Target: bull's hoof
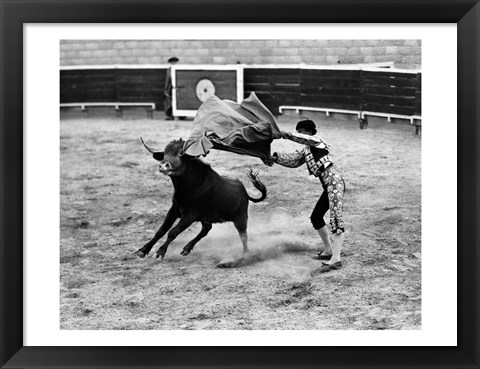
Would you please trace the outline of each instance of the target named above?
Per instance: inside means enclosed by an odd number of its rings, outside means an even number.
[[[151,256],[156,259],[160,258],[160,261],[163,261],[165,255],[163,254],[161,254],[157,252],[156,252]]]
[[[134,254],[141,258],[144,258],[146,255],[143,251],[139,250],[134,253]]]
[[[190,254],[191,252],[191,250],[189,250],[183,249],[181,253],[182,256],[186,256]]]
[[[218,263],[216,267],[219,268],[234,268],[238,266],[241,262],[243,259],[243,258],[240,259],[231,261],[227,261]]]
[[[236,266],[234,262],[221,262],[219,263],[218,263],[216,267],[219,268],[232,268]]]

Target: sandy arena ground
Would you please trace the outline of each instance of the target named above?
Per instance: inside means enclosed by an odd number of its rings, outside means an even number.
[[[169,178],[160,174],[156,163],[143,147],[138,137],[143,136],[149,144],[162,148],[172,139],[187,138],[192,120],[169,122],[158,119],[145,119],[141,113],[119,119],[108,116],[61,119],[61,281],[61,329],[350,329],[361,330],[384,329],[421,329],[421,140],[410,125],[371,119],[367,130],[359,130],[357,122],[346,118],[327,118],[323,115],[314,116],[323,138],[333,146],[333,160],[346,182],[344,217],[347,229],[344,247],[343,269],[325,274],[315,273],[321,263],[310,258],[323,247],[319,237],[311,227],[309,217],[322,190],[319,181],[307,175],[305,165],[295,170],[279,166],[267,167],[258,159],[214,150],[204,159],[220,174],[239,178],[253,197],[260,196],[246,177],[247,168],[260,169],[260,177],[270,192],[266,201],[249,206],[249,242],[253,255],[243,266],[233,269],[219,269],[214,266],[220,261],[240,255],[242,248],[239,236],[232,224],[217,224],[186,258],[180,255],[183,246],[200,231],[200,225],[196,224],[179,236],[170,246],[163,262],[152,258],[139,259],[132,254],[154,235],[170,206],[173,187]],[[275,140],[272,146],[273,151],[293,151],[301,146],[285,140]],[[281,129],[293,130],[298,116],[279,117]]]

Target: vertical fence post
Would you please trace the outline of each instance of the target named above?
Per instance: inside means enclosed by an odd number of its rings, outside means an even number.
[[[415,115],[421,116],[421,100],[422,95],[421,86],[421,73],[417,73],[416,81],[415,102]],[[421,120],[414,120],[415,128],[416,126],[415,133],[416,135],[420,135],[421,131]]]
[[[360,94],[361,98],[360,107],[359,109],[360,113],[358,120],[360,129],[366,129],[368,125],[368,118],[362,114],[364,109],[365,98],[364,77],[364,72],[361,68],[360,73]]]

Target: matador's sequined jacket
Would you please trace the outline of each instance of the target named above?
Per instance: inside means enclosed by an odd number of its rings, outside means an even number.
[[[345,183],[343,179],[333,166],[329,154],[329,147],[320,137],[307,135],[297,133],[293,133],[289,139],[295,142],[305,144],[303,149],[292,154],[278,153],[273,154],[274,161],[282,166],[294,168],[298,167],[306,163],[310,174],[319,178],[322,185],[327,194],[330,211],[330,225],[332,233],[337,233],[340,229],[343,233],[345,230],[343,219],[343,196],[345,189]]]

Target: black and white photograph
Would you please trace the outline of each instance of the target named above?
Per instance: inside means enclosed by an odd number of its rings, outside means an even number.
[[[65,39],[60,42],[60,330],[420,330],[422,326],[422,41],[418,39],[191,39],[180,40],[158,39]]]
[[[480,0],[412,2],[258,1],[131,1],[19,2],[0,0],[3,15],[0,48],[0,147],[0,265],[0,368],[49,367],[199,368],[438,367],[464,368],[478,366],[478,145]]]

